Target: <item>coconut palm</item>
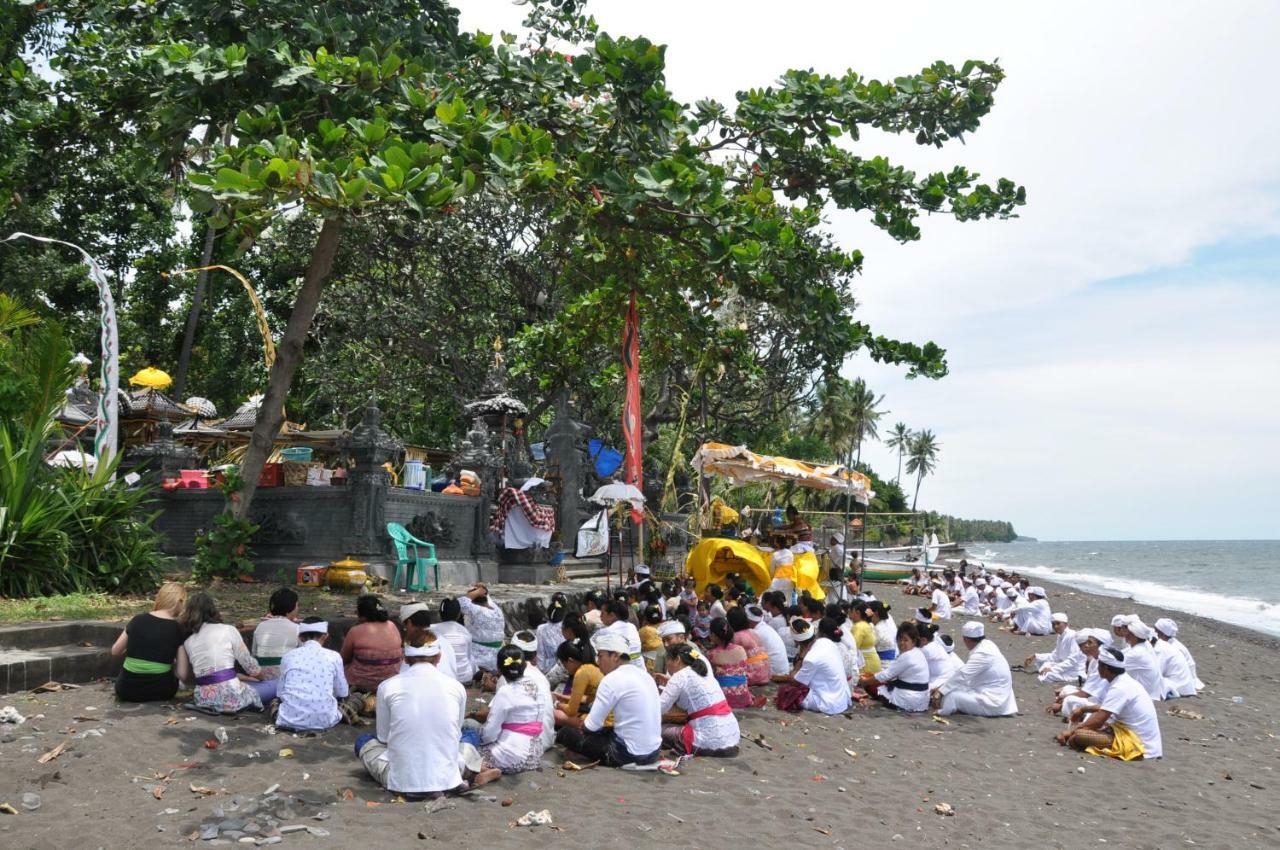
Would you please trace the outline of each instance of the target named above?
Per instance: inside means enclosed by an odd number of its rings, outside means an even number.
[[[905,423],[899,422],[893,426],[884,442],[886,447],[896,450],[898,455],[898,471],[895,477],[895,483],[900,483],[901,472],[904,453],[908,450],[910,441],[914,434]]]
[[[858,378],[848,385],[848,404],[850,416],[855,426],[855,446],[856,458],[855,463],[860,464],[861,445],[865,439],[878,440],[878,420],[889,411],[882,411],[877,408],[884,400],[884,394],[877,397],[875,393],[869,389],[862,378]]]
[[[912,512],[916,510],[920,486],[924,477],[935,471],[940,446],[931,430],[923,430],[912,436],[910,440],[907,451],[908,456],[906,467],[908,474],[916,474],[917,480],[912,505]]]

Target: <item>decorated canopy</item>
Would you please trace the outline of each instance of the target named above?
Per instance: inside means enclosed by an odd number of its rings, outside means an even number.
[[[130,385],[152,389],[163,390],[172,384],[172,379],[166,372],[150,366],[141,370],[129,379]]]
[[[686,573],[694,578],[697,584],[697,592],[700,596],[707,585],[713,583],[721,584],[729,573],[737,573],[759,594],[768,589],[774,576],[770,570],[771,553],[760,549],[748,542],[732,538],[712,537],[703,539],[689,552],[686,562]],[[805,592],[817,599],[825,599],[825,592],[819,583],[819,565],[815,555],[810,551],[796,557],[793,566],[780,568],[777,577],[792,580],[798,591]]]
[[[837,464],[823,465],[777,456],[762,455],[751,451],[745,447],[709,442],[699,447],[692,460],[694,466],[704,474],[723,475],[740,484],[762,481],[790,482],[802,487],[819,490],[850,492],[859,503],[866,504],[875,496],[868,476]]]

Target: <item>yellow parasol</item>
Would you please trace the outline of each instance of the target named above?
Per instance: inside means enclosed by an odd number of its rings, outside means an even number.
[[[148,366],[137,373],[129,379],[130,385],[143,387],[156,390],[163,390],[172,384],[172,378],[165,372],[154,367]]]

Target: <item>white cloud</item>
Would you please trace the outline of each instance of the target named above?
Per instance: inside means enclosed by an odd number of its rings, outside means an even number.
[[[668,45],[669,86],[684,100],[711,95],[732,104],[735,90],[768,83],[787,67],[810,67],[835,74],[849,67],[881,79],[917,69],[936,59],[999,58],[1008,75],[991,117],[965,144],[934,151],[903,140],[868,135],[863,147],[923,171],[963,163],[992,179],[1006,175],[1028,186],[1029,204],[1017,221],[962,224],[929,218],[922,242],[900,247],[854,216],[834,215],[831,223],[844,244],[867,253],[867,273],[859,289],[863,315],[880,332],[901,338],[932,339],[950,349],[953,374],[942,382],[904,382],[900,371],[854,362],[909,424],[934,428],[945,446],[938,478],[925,484],[926,502],[957,513],[1009,519],[1038,536],[1103,537],[1280,536],[1280,523],[1266,509],[1280,475],[1279,454],[1264,448],[1280,422],[1280,381],[1270,372],[1280,353],[1271,329],[1280,318],[1280,294],[1240,280],[1206,281],[1193,288],[1159,285],[1097,292],[1098,281],[1186,264],[1200,246],[1280,233],[1280,112],[1271,107],[1274,36],[1280,29],[1280,5],[1268,1],[1135,3],[919,2],[910,6],[848,2],[696,2],[597,0],[587,6],[609,32],[646,35]],[[504,2],[464,4],[463,25],[492,30],[517,27],[523,11]],[[883,452],[879,467],[895,466]]]

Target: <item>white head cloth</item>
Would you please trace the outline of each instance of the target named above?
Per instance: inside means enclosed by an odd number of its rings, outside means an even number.
[[[746,605],[744,610],[749,621],[755,623],[761,622],[764,618],[764,611],[759,605],[755,604]]]
[[[430,610],[428,604],[420,602],[416,602],[401,607],[399,614],[399,618],[402,623],[406,621],[417,612]]]
[[[1099,662],[1114,669],[1124,671],[1126,668],[1124,657],[1122,653],[1109,647],[1104,647],[1099,654]]]
[[[1140,620],[1136,620],[1128,623],[1128,629],[1132,635],[1142,641],[1149,640],[1152,636],[1152,629]]]
[[[682,623],[677,620],[668,620],[659,624],[657,628],[659,637],[666,637],[676,635],[685,635],[686,631]]]
[[[1069,621],[1068,615],[1064,612],[1056,612],[1052,614],[1052,621],[1055,622],[1068,623]]]
[[[978,621],[967,621],[962,628],[962,635],[967,638],[978,640],[984,639],[985,634],[985,628],[983,623]]]
[[[528,653],[537,651],[537,643],[536,636],[529,632],[523,631],[514,633],[510,643],[524,652]],[[524,635],[528,636],[524,638],[520,636]]]
[[[1177,636],[1178,630],[1178,626],[1176,622],[1169,618],[1161,618],[1156,620],[1154,626],[1157,631],[1166,636],[1172,638]]]
[[[328,634],[328,622],[322,621],[309,623],[300,623],[298,626],[298,634],[305,634],[312,633],[319,634]]]
[[[407,657],[417,657],[430,658],[439,656],[441,653],[441,645],[437,642],[432,642],[420,647],[415,647],[407,644],[404,648],[404,655]]]
[[[603,633],[598,633],[592,637],[592,643],[597,652],[605,651],[617,653],[625,655],[628,654],[628,648],[626,640],[622,635],[611,632],[605,632]]]
[[[791,623],[791,629],[795,641],[800,642],[805,642],[811,640],[815,635],[815,630],[810,622],[797,616]]]

